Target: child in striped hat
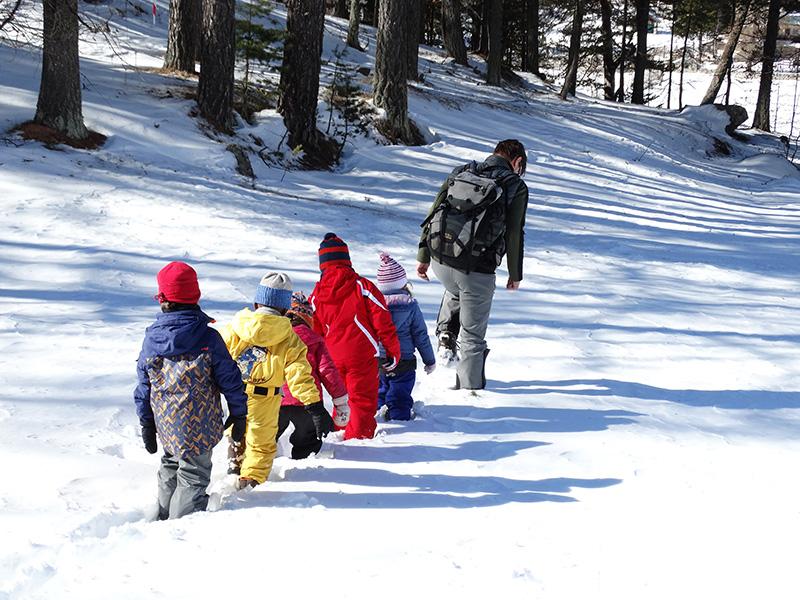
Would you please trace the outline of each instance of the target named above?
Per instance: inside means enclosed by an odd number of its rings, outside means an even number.
[[[386,420],[410,420],[412,416],[413,399],[411,394],[416,380],[416,363],[415,350],[418,350],[422,358],[425,372],[429,374],[435,369],[435,355],[429,337],[426,324],[418,303],[411,294],[404,268],[387,253],[381,253],[377,276],[378,288],[384,295],[396,329],[401,349],[400,360],[397,367],[391,372],[382,372],[380,376],[379,399],[379,406],[386,405]]]
[[[380,344],[385,348],[384,369],[390,371],[396,367],[400,356],[400,346],[392,319],[381,292],[371,281],[358,275],[353,269],[347,245],[335,233],[327,233],[319,247],[321,277],[309,299],[314,311],[314,328],[324,339],[337,368],[345,382],[349,398],[350,419],[345,429],[344,439],[368,439],[374,436],[376,425],[375,416],[378,406],[378,389],[379,385],[378,364]]]

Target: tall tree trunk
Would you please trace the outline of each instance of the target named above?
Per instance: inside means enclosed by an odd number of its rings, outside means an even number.
[[[462,15],[461,4],[460,0],[442,0],[442,27],[444,44],[449,56],[453,57],[456,63],[463,65],[467,65],[467,57],[461,20]]]
[[[498,86],[501,84],[502,70],[503,46],[503,0],[488,0],[488,39],[487,84]]]
[[[218,130],[230,133],[234,124],[233,107],[235,49],[235,0],[204,0],[203,19],[203,35],[201,69],[198,86],[198,103],[201,114]]]
[[[611,0],[600,0],[601,18],[601,33],[603,60],[604,82],[604,99],[610,101],[614,100],[615,69],[613,47],[612,12],[612,7]]]
[[[372,25],[375,27],[377,27],[379,23],[379,18],[380,6],[381,0],[374,0],[373,20]]]
[[[539,0],[526,0],[526,44],[523,69],[529,72],[539,75],[540,71],[539,62]]]
[[[198,52],[196,45],[199,41],[197,33],[200,29],[197,19],[202,17],[202,11],[196,9],[202,5],[196,0],[171,0],[170,5],[167,47],[163,68],[191,73],[195,73],[195,62]]]
[[[280,94],[278,106],[288,133],[288,143],[292,149],[303,147],[304,159],[306,165],[324,167],[330,165],[334,158],[332,142],[317,129],[317,110],[325,11],[325,0],[287,0],[286,5],[287,10],[286,31],[280,81]]]
[[[683,97],[684,79],[687,53],[688,51],[688,39],[693,23],[695,11],[695,5],[694,0],[689,0],[689,13],[687,17],[684,34],[679,83],[679,92],[678,109],[683,110]]]
[[[89,134],[83,120],[80,75],[78,36],[78,0],[43,0],[43,44],[41,80],[36,112],[34,119],[36,123],[49,127],[74,140],[85,140]]]
[[[347,41],[348,46],[360,51],[362,50],[359,40],[360,20],[360,0],[350,0],[350,8]]]
[[[408,22],[406,50],[407,48],[407,80],[418,80],[419,44],[422,22],[421,16],[422,12],[422,0],[408,0],[408,15],[407,20]]]
[[[491,5],[496,0],[482,0],[481,7],[482,18],[481,19],[481,33],[478,53],[484,56],[488,56],[489,48],[489,32],[490,10]]]
[[[619,88],[617,96],[617,100],[624,103],[626,99],[625,82],[626,59],[627,51],[627,33],[629,10],[629,0],[624,0],[622,31],[622,39],[619,71],[620,75],[619,82]]]
[[[584,9],[583,0],[576,0],[576,3],[570,38],[569,61],[565,80],[560,94],[561,100],[566,100],[568,95],[575,95],[576,91],[578,66],[580,59],[580,45],[582,32],[583,16]]]
[[[637,48],[636,53],[634,71],[634,77],[632,93],[632,103],[637,104],[644,104],[645,73],[647,66],[647,40],[650,0],[637,0],[636,19]]]
[[[724,81],[726,75],[731,67],[735,50],[746,21],[750,6],[752,0],[746,0],[743,4],[736,9],[736,15],[725,46],[721,55],[714,74],[707,90],[700,104],[711,104],[715,101]]]
[[[390,140],[411,144],[418,141],[408,117],[407,76],[407,29],[408,7],[407,0],[381,0],[380,5],[375,60],[374,97],[375,105],[385,110],[386,119],[382,124],[383,131]]]
[[[762,65],[758,97],[756,105],[753,127],[765,131],[770,132],[770,101],[776,51],[778,29],[781,0],[770,0],[768,11],[767,27],[764,41]]]
[[[478,52],[480,47],[480,43],[482,24],[482,8],[483,0],[480,0],[477,4],[477,6],[473,5],[470,10],[471,15],[470,24],[470,39],[469,50],[472,52]]]
[[[668,77],[667,102],[667,108],[671,109],[671,103],[673,79],[674,65],[674,45],[675,23],[677,12],[677,7],[680,0],[673,0],[670,31],[670,47],[669,54]]]
[[[348,4],[347,0],[336,0],[334,7],[334,11],[333,16],[344,19],[348,17]]]

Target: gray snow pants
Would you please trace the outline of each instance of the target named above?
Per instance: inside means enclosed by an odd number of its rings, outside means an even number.
[[[212,453],[210,451],[204,454],[183,459],[166,453],[161,457],[161,463],[158,473],[158,491],[159,519],[175,519],[197,511],[204,511],[207,506],[209,497],[206,493],[206,489],[210,482],[212,464],[211,459]]]
[[[447,330],[456,331],[453,320],[457,319],[460,326],[459,339],[460,360],[457,367],[457,387],[469,389],[482,389],[486,385],[484,366],[488,351],[485,339],[496,283],[496,275],[473,272],[468,274],[432,260],[431,266],[435,274],[445,288],[445,291],[437,320],[437,333]]]

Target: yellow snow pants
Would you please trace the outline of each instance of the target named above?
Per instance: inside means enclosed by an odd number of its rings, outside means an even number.
[[[281,401],[281,397],[279,393],[264,395],[253,394],[250,390],[251,386],[248,385],[248,403],[247,426],[245,440],[244,458],[241,467],[240,477],[253,479],[259,484],[264,483],[270,474],[277,449],[276,439]],[[270,391],[279,391],[276,387]]]

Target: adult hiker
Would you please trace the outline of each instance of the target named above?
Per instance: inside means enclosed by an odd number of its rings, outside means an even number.
[[[485,336],[495,289],[495,271],[506,254],[509,277],[505,288],[516,291],[521,283],[524,251],[524,228],[528,197],[528,189],[522,178],[526,170],[527,158],[523,144],[513,138],[498,143],[492,155],[482,162],[471,162],[453,170],[441,187],[425,221],[419,245],[417,275],[427,281],[430,266],[445,289],[437,321],[437,334],[441,354],[446,358],[456,359],[456,339],[460,358],[458,363],[455,389],[483,389],[486,385],[485,362],[488,351]]]

